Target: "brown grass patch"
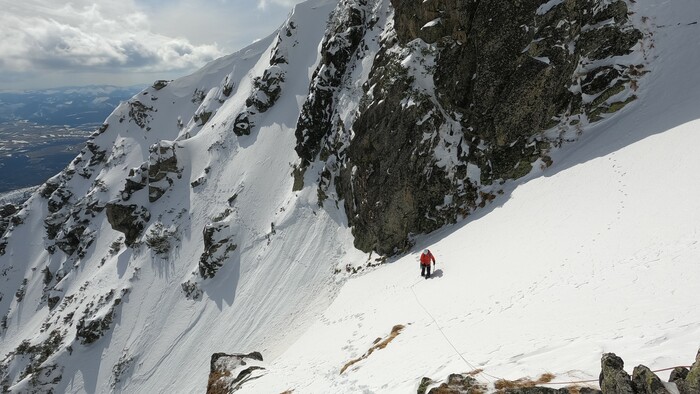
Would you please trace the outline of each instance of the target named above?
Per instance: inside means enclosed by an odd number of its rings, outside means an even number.
[[[229,388],[227,383],[220,379],[227,377],[231,375],[230,371],[217,371],[210,373],[208,381],[207,394],[229,394]]]
[[[286,391],[279,394],[292,394],[294,390],[292,389],[288,390],[286,390]]]
[[[379,338],[374,341],[374,345],[368,349],[366,353],[360,357],[349,361],[341,368],[340,373],[341,374],[350,367],[360,361],[366,359],[370,355],[376,350],[384,349],[394,338],[396,338],[405,327],[404,325],[395,325],[392,329],[390,335],[383,339]]]
[[[522,378],[515,380],[510,380],[500,379],[494,383],[496,389],[500,391],[511,389],[525,388],[534,387],[538,385],[545,384],[550,382],[554,379],[555,375],[550,373],[545,373],[540,376],[537,380],[533,380],[529,378]]]
[[[483,372],[483,369],[479,368],[469,372],[465,373],[466,375],[474,377],[475,376]]]

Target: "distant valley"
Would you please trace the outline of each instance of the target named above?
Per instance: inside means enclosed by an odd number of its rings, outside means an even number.
[[[122,87],[106,86],[88,86],[90,87],[68,88],[21,92],[0,92],[0,193],[40,184],[63,169],[77,154],[89,136],[115,108],[120,102],[128,99],[143,89],[143,86]]]

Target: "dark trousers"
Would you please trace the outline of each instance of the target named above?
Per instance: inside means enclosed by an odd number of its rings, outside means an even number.
[[[421,264],[421,276],[428,277],[430,277],[431,272],[431,268],[430,264],[426,265]]]

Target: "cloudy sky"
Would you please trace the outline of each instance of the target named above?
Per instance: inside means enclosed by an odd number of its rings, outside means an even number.
[[[283,23],[293,6],[302,0],[104,0],[95,2],[80,0],[0,0],[0,90],[17,90],[93,84],[129,85],[152,82],[157,79],[170,79],[190,73],[208,61],[240,49],[257,39],[267,36]]]

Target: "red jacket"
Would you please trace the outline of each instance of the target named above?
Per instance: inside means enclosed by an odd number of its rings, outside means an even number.
[[[423,252],[420,257],[420,264],[423,265],[430,265],[431,261],[435,264],[435,259],[431,252],[429,250],[427,254],[423,254]]]

